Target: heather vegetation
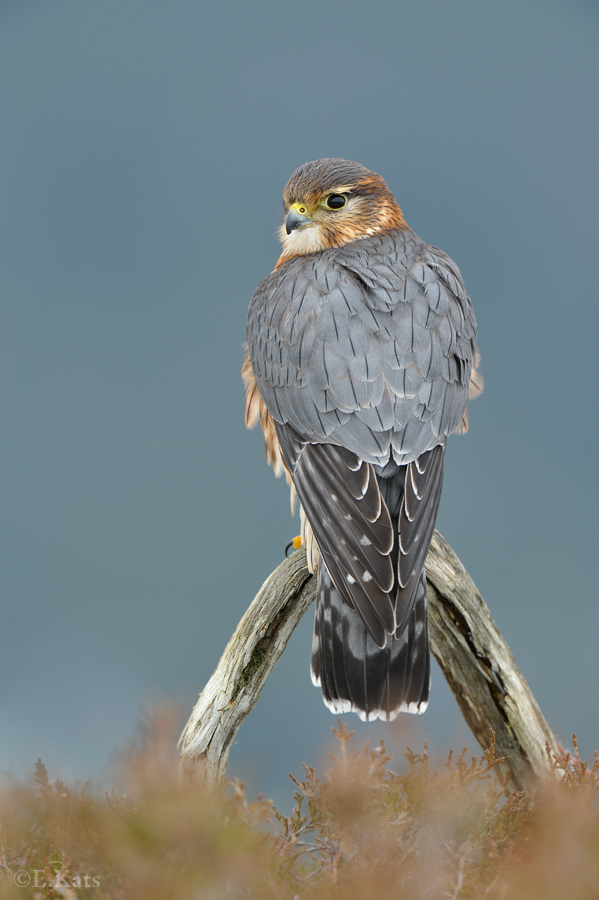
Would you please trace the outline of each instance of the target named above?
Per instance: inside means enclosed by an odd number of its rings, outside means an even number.
[[[247,799],[242,783],[234,781],[219,796],[198,784],[179,784],[172,731],[158,715],[143,738],[123,758],[120,775],[124,788],[103,795],[85,786],[75,790],[51,778],[39,760],[31,784],[4,784],[0,798],[0,898],[80,898],[142,900],[226,900],[236,898],[263,900],[339,900],[447,898],[457,900],[597,900],[599,896],[599,824],[596,795],[599,784],[599,761],[588,767],[577,755],[551,756],[548,778],[528,794],[514,793],[506,797],[495,772],[496,760],[492,749],[477,758],[451,755],[444,766],[434,768],[425,748],[419,754],[407,749],[404,760],[392,761],[383,746],[358,748],[344,725],[335,729],[339,750],[322,776],[309,767],[294,783],[295,806],[291,816],[282,816],[266,798]]]

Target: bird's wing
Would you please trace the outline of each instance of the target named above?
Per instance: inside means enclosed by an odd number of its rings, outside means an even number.
[[[441,444],[422,454],[414,461],[407,464],[398,521],[398,538],[397,589],[395,602],[396,620],[396,635],[399,636],[405,628],[412,612],[418,590],[420,577],[433,534],[442,488],[445,445]]]
[[[388,509],[381,496],[373,466],[343,447],[330,444],[305,443],[290,426],[276,425],[282,452],[300,501],[314,532],[322,558],[334,582],[347,603],[357,611],[378,646],[384,646],[387,634],[395,633],[396,625],[393,595],[396,580],[391,554],[394,544],[393,527]]]
[[[283,454],[329,571],[346,601],[357,608],[379,647],[383,631],[392,631],[397,624],[389,619],[389,568],[387,545],[388,511],[379,513],[380,494],[372,466],[416,464],[411,477],[415,497],[429,498],[425,504],[413,498],[407,521],[416,507],[436,511],[442,465],[435,456],[419,469],[417,461],[459,427],[464,412],[475,351],[476,326],[471,306],[455,264],[440,251],[425,244],[407,229],[358,241],[345,247],[287,261],[260,284],[250,304],[247,326],[248,349],[258,389],[275,423]],[[407,588],[421,555],[406,537],[400,583]],[[366,553],[360,541],[371,529],[379,535]],[[354,586],[355,566],[364,563],[361,580]]]

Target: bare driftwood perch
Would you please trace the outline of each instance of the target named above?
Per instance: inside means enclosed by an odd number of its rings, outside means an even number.
[[[474,735],[484,749],[489,745],[489,728],[496,734],[496,755],[509,757],[500,767],[501,774],[508,777],[507,790],[523,789],[547,769],[546,742],[557,753],[558,745],[479,592],[461,562],[441,535],[436,531],[426,562],[431,650],[439,663]],[[315,598],[315,580],[308,572],[303,548],[283,562],[266,581],[247,610],[225,650],[214,673],[200,696],[181,737],[181,771],[184,777],[199,775],[213,783],[224,777],[230,748],[239,727],[256,703],[264,685],[299,621]]]
[[[315,598],[316,580],[307,570],[305,549],[301,548],[283,562],[266,580],[244,615],[223,653],[216,669],[201,694],[181,737],[181,772],[186,778],[199,774],[212,784],[225,775],[230,747],[241,724],[256,704],[267,679],[284,650],[296,626]]]

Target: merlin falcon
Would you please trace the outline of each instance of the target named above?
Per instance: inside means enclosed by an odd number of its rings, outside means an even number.
[[[292,504],[297,496],[309,568],[318,574],[311,675],[334,713],[355,712],[364,720],[393,720],[399,712],[423,713],[428,703],[430,680],[425,564],[439,506],[447,436],[467,429],[467,401],[482,391],[476,344],[476,320],[457,265],[443,252],[412,233],[384,179],[357,163],[339,159],[323,159],[301,165],[292,175],[284,190],[285,219],[280,231],[283,249],[274,271],[261,282],[250,301],[246,326],[247,352],[242,373],[246,389],[246,425],[262,424],[268,462],[291,484]]]

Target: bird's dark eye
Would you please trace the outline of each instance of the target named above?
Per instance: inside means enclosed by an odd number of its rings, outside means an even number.
[[[347,201],[347,196],[340,194],[331,194],[326,200],[326,208],[333,210],[338,210],[342,208],[346,205]]]

